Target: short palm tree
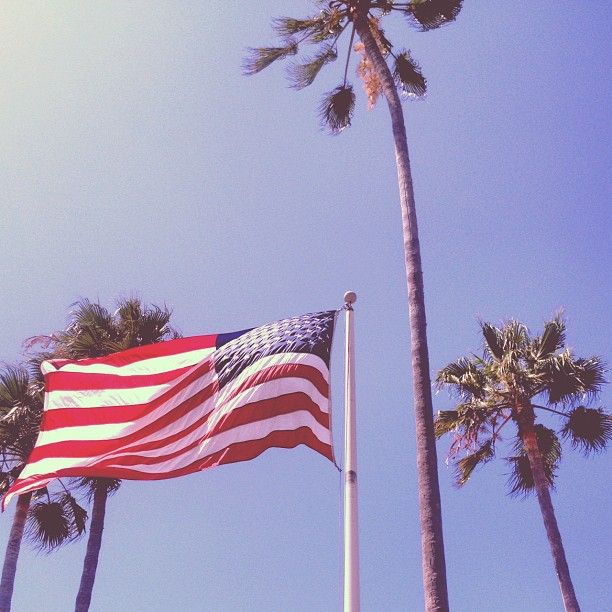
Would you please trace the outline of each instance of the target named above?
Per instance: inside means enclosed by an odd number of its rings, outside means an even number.
[[[595,399],[604,383],[604,365],[599,357],[577,358],[565,344],[565,322],[558,316],[545,324],[540,336],[532,336],[526,326],[516,321],[509,321],[499,328],[487,323],[480,324],[484,340],[484,355],[464,357],[444,367],[437,375],[437,384],[453,391],[459,401],[454,410],[439,412],[435,422],[437,437],[449,433],[454,436],[449,455],[457,468],[456,477],[458,485],[464,485],[477,467],[493,459],[506,438],[510,441],[510,455],[506,459],[510,467],[509,485],[511,494],[526,494],[535,490],[543,518],[566,611],[575,612],[579,609],[550,495],[562,449],[561,438],[586,454],[602,451],[612,438],[612,417],[601,408],[583,405]],[[536,421],[542,413],[558,418],[560,422],[556,430]]]
[[[10,611],[17,564],[24,532],[39,549],[50,551],[67,541],[75,538],[84,533],[87,514],[68,490],[64,489],[58,493],[51,494],[46,488],[35,493],[25,493],[18,497],[12,525],[7,546],[0,585],[0,612]],[[0,375],[0,493],[4,493],[20,474],[35,443],[39,430],[43,404],[41,379],[35,367],[32,374],[23,366],[6,366]]]
[[[69,324],[66,329],[47,338],[47,344],[55,357],[71,359],[92,358],[103,356],[115,352],[179,337],[178,332],[169,325],[171,311],[165,307],[143,305],[138,298],[119,300],[117,309],[113,314],[98,303],[83,300],[75,304],[69,314]],[[84,612],[89,610],[101,546],[107,498],[119,488],[121,482],[115,479],[95,478],[84,478],[77,481],[78,485],[85,489],[93,503],[90,529],[79,590],[77,595],[75,608],[76,612]]]
[[[355,102],[355,93],[348,77],[350,55],[354,51],[361,55],[357,73],[364,83],[369,106],[373,106],[380,93],[386,98],[390,114],[395,148],[404,242],[404,260],[406,269],[410,324],[418,473],[425,606],[427,610],[447,610],[448,606],[440,498],[427,341],[423,277],[414,194],[404,118],[399,93],[407,97],[422,97],[426,90],[426,81],[418,64],[407,49],[397,49],[386,36],[381,26],[382,22],[391,16],[399,16],[419,31],[429,31],[454,21],[461,10],[463,0],[314,0],[320,12],[305,18],[284,17],[274,20],[273,27],[281,42],[276,46],[251,49],[244,65],[245,74],[255,74],[278,60],[293,58],[305,47],[311,50],[299,60],[290,62],[289,75],[292,86],[298,90],[311,85],[323,67],[335,61],[339,54],[339,42],[346,31],[349,39],[342,80],[336,88],[324,95],[320,107],[321,123],[334,135],[351,125]],[[355,34],[361,43],[354,46]]]

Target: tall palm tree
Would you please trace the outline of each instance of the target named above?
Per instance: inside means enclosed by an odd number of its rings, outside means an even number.
[[[41,550],[51,551],[66,541],[74,539],[84,533],[87,514],[67,489],[52,494],[46,488],[35,493],[25,493],[18,497],[6,551],[0,585],[0,612],[10,611],[18,558],[24,533]],[[34,376],[23,366],[7,366],[0,374],[0,494],[5,492],[20,474],[35,443],[39,430],[43,404],[41,380],[33,367]]]
[[[486,463],[494,457],[506,434],[511,442],[507,459],[511,470],[509,484],[511,494],[526,494],[535,490],[542,515],[566,611],[575,612],[579,609],[550,495],[561,453],[561,438],[586,454],[603,451],[612,437],[612,416],[600,408],[586,407],[583,403],[595,400],[604,382],[604,365],[599,357],[577,358],[565,344],[565,322],[558,316],[545,324],[541,336],[532,336],[526,326],[516,321],[508,321],[500,329],[488,323],[481,324],[484,341],[484,355],[464,357],[444,367],[437,375],[437,384],[454,392],[459,401],[454,410],[439,412],[435,422],[437,437],[451,432],[454,437],[449,454],[456,466],[456,478],[459,485],[465,484],[477,466]],[[543,413],[560,418],[560,425],[556,431],[535,420]]]
[[[69,314],[69,323],[66,329],[47,338],[47,342],[55,357],[75,359],[100,357],[118,351],[159,342],[179,337],[178,332],[169,325],[171,311],[165,307],[143,305],[138,298],[119,300],[117,309],[113,314],[98,303],[83,300],[76,303]],[[77,595],[75,608],[76,612],[85,612],[89,609],[101,547],[105,518],[106,503],[109,495],[115,492],[120,486],[120,480],[103,478],[83,478],[78,481],[78,485],[86,490],[93,504],[89,535],[79,590]]]
[[[399,15],[420,31],[432,30],[455,20],[461,9],[462,0],[317,0],[321,12],[313,16],[301,19],[283,17],[273,21],[273,28],[282,41],[278,46],[251,49],[244,66],[245,74],[257,73],[277,60],[293,57],[306,45],[314,51],[306,57],[290,64],[289,75],[292,85],[298,90],[312,84],[322,67],[337,59],[339,39],[344,32],[351,33],[342,83],[323,97],[320,108],[321,122],[335,135],[350,125],[354,110],[355,94],[347,77],[351,51],[355,50],[362,55],[358,71],[368,95],[369,104],[373,105],[381,92],[386,99],[390,113],[395,149],[403,230],[405,262],[409,305],[420,514],[425,605],[427,610],[447,610],[448,606],[442,525],[427,341],[423,278],[414,195],[404,118],[398,90],[406,96],[419,97],[426,92],[426,81],[418,64],[407,50],[397,50],[381,28],[382,21],[391,15]],[[360,38],[361,45],[353,46],[355,34]]]

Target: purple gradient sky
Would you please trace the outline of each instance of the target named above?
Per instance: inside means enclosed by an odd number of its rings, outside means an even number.
[[[63,327],[67,306],[80,297],[98,298],[109,307],[116,296],[138,293],[144,300],[172,305],[175,324],[186,334],[232,331],[294,314],[339,306],[345,289],[356,289],[362,584],[363,611],[421,610],[422,600],[406,296],[395,166],[388,116],[383,103],[369,113],[360,85],[354,126],[336,139],[319,132],[315,111],[321,94],[339,83],[343,66],[332,65],[304,92],[289,91],[281,67],[247,79],[239,73],[245,47],[270,43],[270,17],[307,14],[312,5],[302,1],[218,2],[111,1],[103,3],[57,1],[0,4],[0,276],[2,280],[0,361],[19,361],[24,338]],[[421,234],[432,372],[458,356],[479,348],[477,319],[519,318],[536,329],[561,306],[566,309],[569,343],[580,353],[610,356],[610,214],[611,24],[604,0],[585,4],[544,0],[540,2],[468,2],[455,25],[422,35],[399,21],[388,32],[413,50],[430,82],[427,100],[405,104]],[[341,599],[340,482],[336,468],[313,452],[272,450],[256,460],[166,482],[127,482],[110,502],[92,611],[327,611],[339,608]],[[444,461],[448,441],[439,446],[450,598],[454,612],[539,612],[562,607],[537,503],[506,498],[503,460],[487,466],[463,490],[456,490]],[[609,578],[610,457],[583,459],[567,449],[553,498],[577,592],[584,610],[603,610],[612,597]],[[78,585],[85,544],[83,540],[47,557],[23,548],[15,587],[14,612],[71,610]],[[333,362],[336,445],[341,449],[342,358],[337,340]],[[13,508],[0,518],[0,542],[6,541]],[[445,394],[435,396],[436,409],[451,407]],[[601,403],[611,405],[608,389]]]

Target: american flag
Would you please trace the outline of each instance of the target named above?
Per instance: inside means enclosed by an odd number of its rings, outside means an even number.
[[[330,354],[336,311],[326,311],[281,320],[264,326],[232,333],[191,337],[135,348],[97,359],[45,361],[42,365],[45,382],[45,404],[39,437],[25,467],[3,499],[3,508],[12,496],[42,488],[59,476],[100,477],[142,480],[166,479],[196,472],[214,466],[253,459],[270,447],[292,448],[304,444],[333,461],[330,421],[329,372]]]

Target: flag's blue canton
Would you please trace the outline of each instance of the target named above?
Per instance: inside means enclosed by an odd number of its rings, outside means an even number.
[[[241,373],[248,366],[263,357],[286,352],[317,354],[329,367],[330,354],[336,311],[325,311],[282,320],[242,332],[220,335],[217,344],[218,349],[214,354],[215,367],[221,387]]]

